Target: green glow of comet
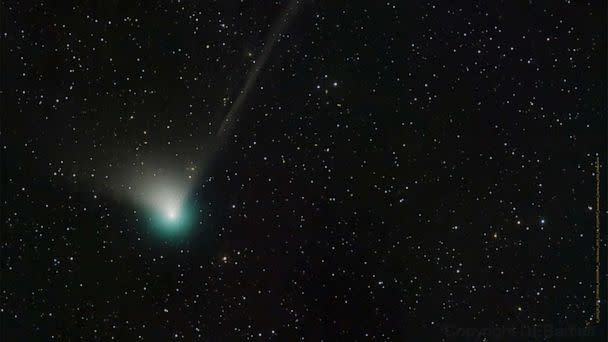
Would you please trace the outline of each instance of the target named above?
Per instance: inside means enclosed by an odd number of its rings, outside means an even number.
[[[183,237],[185,237],[197,221],[196,208],[195,204],[190,200],[191,204],[185,201],[183,203],[165,208],[156,208],[147,210],[147,215],[150,226],[154,234],[166,239],[173,239]]]

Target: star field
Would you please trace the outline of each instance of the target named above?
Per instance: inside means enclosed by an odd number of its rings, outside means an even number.
[[[56,2],[2,1],[1,144],[1,206],[0,341],[195,341],[271,340],[350,341],[552,340],[555,336],[602,341],[606,333],[606,74],[606,3],[589,1],[514,2],[392,1],[115,1]],[[602,262],[596,265],[596,242]]]

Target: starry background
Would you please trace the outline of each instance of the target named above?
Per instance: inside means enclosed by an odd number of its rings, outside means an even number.
[[[286,1],[34,1],[2,1],[2,135],[2,204],[1,333],[5,341],[88,340],[420,340],[460,339],[451,328],[591,327],[599,340],[606,323],[603,307],[600,325],[595,324],[595,265],[596,159],[606,165],[606,3],[599,1],[378,2],[302,1],[274,47],[251,93],[238,113],[238,122],[212,158],[206,157],[221,122],[235,100]],[[129,187],[125,174],[147,168],[149,157],[192,172],[194,203],[199,220],[184,239],[168,241],[153,235],[140,211],[108,189]],[[601,266],[601,292],[605,298],[605,265]]]

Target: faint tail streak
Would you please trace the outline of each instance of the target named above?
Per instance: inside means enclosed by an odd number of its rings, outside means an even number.
[[[244,103],[249,93],[254,86],[260,73],[264,66],[279,36],[286,28],[291,18],[298,10],[300,0],[292,0],[289,4],[283,11],[272,27],[261,53],[257,58],[252,68],[248,74],[246,81],[243,87],[235,101],[230,108],[221,125],[217,132],[217,137],[220,138],[226,135],[231,129],[234,123],[235,117],[243,103]]]

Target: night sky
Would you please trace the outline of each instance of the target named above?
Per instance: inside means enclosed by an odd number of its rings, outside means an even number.
[[[607,68],[606,1],[353,1],[305,0],[267,1],[53,1],[3,0],[1,7],[1,201],[0,340],[7,341],[238,341],[242,340],[329,341],[551,340],[553,335],[601,341],[606,329],[606,170]]]

